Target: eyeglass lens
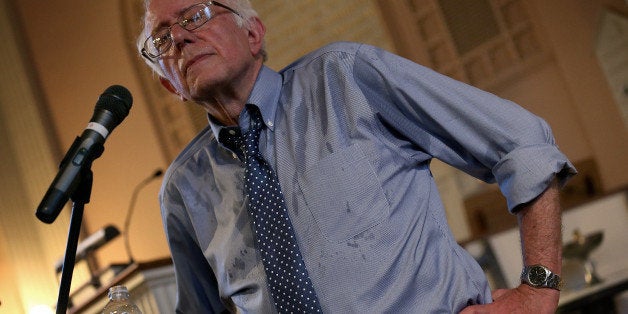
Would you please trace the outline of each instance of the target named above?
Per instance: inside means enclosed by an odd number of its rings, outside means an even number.
[[[185,29],[189,31],[195,30],[204,24],[212,18],[213,13],[209,5],[203,4],[196,4],[184,11],[176,23],[168,27],[159,29],[152,34],[145,42],[144,47],[150,56],[154,58],[166,52],[170,48],[172,41],[171,28],[176,24],[178,24]]]

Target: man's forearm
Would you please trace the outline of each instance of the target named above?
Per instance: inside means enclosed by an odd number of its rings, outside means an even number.
[[[560,274],[562,253],[561,216],[558,195],[558,185],[555,179],[546,190],[534,200],[522,206],[517,213],[519,219],[524,265],[542,264],[556,274]],[[461,313],[554,313],[558,305],[559,291],[549,288],[536,288],[526,284],[522,284],[512,289],[499,289],[493,292],[493,303],[482,305],[476,305],[465,308]]]
[[[519,222],[524,265],[542,264],[556,274],[560,274],[561,269],[562,251],[561,216],[559,197],[559,189],[557,180],[554,180],[546,190],[541,195],[531,202],[523,206],[517,214]]]

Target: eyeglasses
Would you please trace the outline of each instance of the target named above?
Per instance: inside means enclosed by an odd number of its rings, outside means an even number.
[[[180,15],[175,23],[167,27],[160,28],[152,33],[145,41],[141,50],[142,56],[148,59],[152,62],[157,58],[169,50],[173,43],[173,39],[171,31],[172,27],[177,24],[188,31],[192,31],[200,27],[215,16],[214,12],[211,8],[211,6],[219,6],[241,17],[242,17],[237,11],[227,6],[215,1],[208,1],[210,2],[196,4],[189,7]]]

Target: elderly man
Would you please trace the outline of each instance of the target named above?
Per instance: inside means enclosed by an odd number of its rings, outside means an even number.
[[[483,312],[552,312],[557,308],[561,253],[560,218],[557,189],[575,170],[556,146],[546,122],[512,103],[443,76],[414,63],[374,47],[352,43],[334,43],[306,55],[278,73],[265,66],[264,25],[247,0],[198,3],[193,0],[146,0],[145,28],[138,41],[139,50],[159,76],[163,86],[183,100],[190,100],[207,110],[210,125],[196,137],[169,167],[160,195],[162,216],[174,263],[178,289],[177,313],[237,312],[424,313]],[[434,157],[487,182],[497,182],[508,201],[509,210],[519,217],[525,266],[520,287],[491,293],[481,268],[453,239],[428,165]]]

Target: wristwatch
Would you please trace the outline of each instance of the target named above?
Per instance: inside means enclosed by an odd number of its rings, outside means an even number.
[[[550,288],[560,290],[561,282],[560,276],[555,274],[545,266],[537,264],[538,265],[524,266],[521,276],[521,282],[529,285],[536,288]]]

